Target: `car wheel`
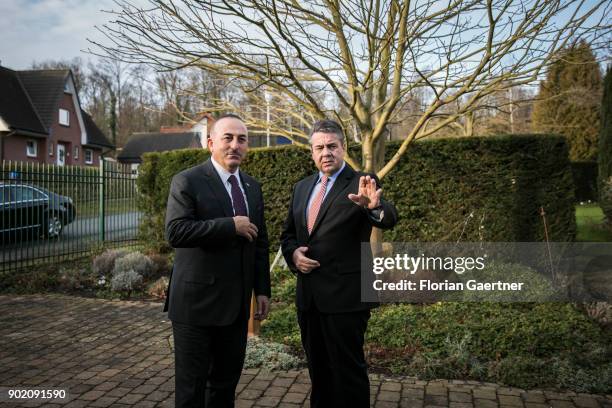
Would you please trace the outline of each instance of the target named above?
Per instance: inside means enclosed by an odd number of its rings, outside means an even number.
[[[55,238],[59,237],[63,229],[63,224],[61,218],[55,214],[50,214],[47,223],[47,227],[46,236],[50,238]]]

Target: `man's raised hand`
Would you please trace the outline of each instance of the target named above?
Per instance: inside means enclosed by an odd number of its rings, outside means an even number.
[[[356,204],[364,208],[373,209],[380,206],[380,201],[382,194],[382,189],[377,189],[376,180],[370,176],[360,176],[358,194],[349,194],[348,198]]]

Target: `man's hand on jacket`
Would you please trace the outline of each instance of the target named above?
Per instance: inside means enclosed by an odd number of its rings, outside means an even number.
[[[306,257],[305,253],[308,251],[308,247],[303,246],[298,248],[294,251],[292,260],[297,269],[301,272],[306,274],[311,272],[314,269],[320,266],[319,262],[310,258]]]
[[[258,229],[256,225],[250,222],[249,217],[245,216],[235,216],[233,218],[237,235],[243,236],[251,242],[257,238]]]

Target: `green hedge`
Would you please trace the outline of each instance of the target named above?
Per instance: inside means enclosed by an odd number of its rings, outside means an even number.
[[[294,147],[251,149],[246,160],[241,166],[243,170],[261,182],[264,195],[267,226],[272,244],[271,250],[276,250],[281,229],[285,219],[293,185],[302,178],[316,170],[307,151]],[[145,215],[141,224],[141,238],[157,249],[163,251],[168,249],[164,237],[164,222],[166,206],[170,183],[173,175],[184,169],[197,165],[209,157],[209,152],[201,149],[189,149],[170,152],[145,154],[137,182],[140,193],[139,208]]]
[[[550,240],[555,241],[573,240],[575,235],[574,196],[572,174],[567,155],[567,147],[562,137],[525,135],[478,138],[440,139],[415,143],[405,156],[383,181],[385,196],[395,204],[400,214],[400,221],[394,230],[385,232],[385,241],[540,241],[544,239],[543,219],[540,215],[540,207],[544,207]],[[270,149],[252,149],[242,168],[263,183],[267,224],[273,252],[278,246],[278,238],[286,215],[293,184],[315,170],[308,151],[290,146]],[[157,249],[167,249],[163,237],[163,223],[170,180],[177,172],[202,162],[209,156],[204,150],[182,150],[170,152],[145,154],[138,181],[139,190],[142,194],[139,205],[145,216],[141,232],[144,239]],[[397,148],[394,142],[387,149],[389,157]]]
[[[387,241],[468,241],[517,242],[542,241],[544,237],[543,221],[540,215],[540,207],[544,207],[550,241],[572,241],[575,236],[574,197],[572,175],[567,154],[567,145],[561,137],[521,135],[454,139],[438,139],[413,145],[402,162],[384,180],[385,196],[394,202],[401,216],[399,224],[385,235]]]

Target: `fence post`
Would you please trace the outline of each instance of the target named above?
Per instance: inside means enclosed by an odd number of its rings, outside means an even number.
[[[255,336],[259,336],[260,332],[261,325],[260,321],[254,319],[254,315],[257,308],[257,304],[256,299],[254,294],[252,294],[251,297],[250,314],[248,322],[248,337]]]
[[[99,164],[99,226],[99,240],[102,244],[105,240],[105,162],[104,158],[100,155]]]

